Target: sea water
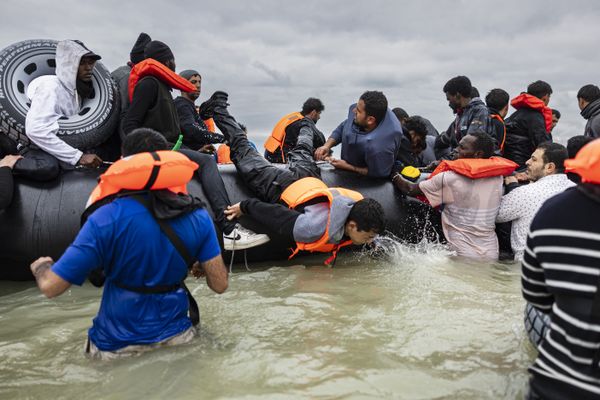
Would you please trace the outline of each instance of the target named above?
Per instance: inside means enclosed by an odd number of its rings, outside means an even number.
[[[297,258],[294,262],[251,266],[252,272],[233,272],[227,292],[217,296],[200,280],[188,279],[188,284],[199,304],[202,319],[198,337],[190,344],[158,350],[135,358],[106,362],[88,360],[82,352],[88,327],[99,306],[101,291],[89,284],[72,288],[57,299],[47,300],[32,283],[0,282],[0,399],[211,399],[303,399],[376,398],[403,399],[522,399],[527,389],[527,368],[536,355],[523,330],[523,301],[520,291],[520,268],[518,264],[480,263],[455,259],[443,246],[428,244],[406,246],[387,241],[384,252],[341,255],[334,269],[320,265],[324,257]]]

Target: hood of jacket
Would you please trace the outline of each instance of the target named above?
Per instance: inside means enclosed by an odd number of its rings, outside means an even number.
[[[588,120],[589,119],[593,116],[600,114],[600,99],[596,99],[596,100],[588,104],[580,113],[584,119]]]
[[[551,131],[552,123],[552,110],[540,99],[534,96],[527,93],[521,93],[520,95],[511,100],[510,104],[516,109],[527,108],[538,111],[541,113],[544,118],[547,133]]]
[[[84,55],[90,52],[90,50],[72,40],[63,40],[58,43],[56,51],[56,75],[63,86],[73,95],[75,95],[77,75],[80,61],[83,56]]]

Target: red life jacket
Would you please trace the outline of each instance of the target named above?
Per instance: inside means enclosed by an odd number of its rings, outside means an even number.
[[[499,143],[499,147],[502,154],[504,153],[504,148],[506,137],[506,125],[503,118],[498,114],[490,114],[490,118],[495,119],[501,122],[503,126],[504,131],[503,136],[501,143]]]
[[[452,171],[461,175],[472,179],[476,179],[499,176],[507,176],[513,173],[518,166],[515,162],[501,157],[492,157],[487,159],[477,158],[463,158],[455,160],[442,160],[436,169],[430,174],[429,179],[442,172],[448,171]]]
[[[130,103],[132,101],[134,90],[139,80],[146,76],[151,76],[155,77],[168,85],[172,88],[187,92],[192,92],[197,88],[190,82],[173,71],[163,64],[153,59],[149,58],[144,60],[139,63],[135,64],[130,73],[128,84],[128,91]]]
[[[286,127],[293,123],[305,117],[299,112],[294,112],[285,116],[278,121],[276,125],[273,129],[271,134],[265,142],[264,146],[267,151],[271,153],[275,153],[279,149],[281,152],[283,162],[285,163],[285,157],[283,151],[283,145],[285,140],[286,132]]]
[[[521,93],[520,95],[511,100],[511,104],[515,109],[519,109],[524,107],[539,111],[544,118],[546,131],[550,133],[552,125],[552,110],[540,99],[534,96],[527,93]]]
[[[309,177],[298,180],[286,188],[280,197],[290,208],[294,208],[311,200],[321,197],[325,197],[331,206],[334,197],[341,196],[348,197],[356,201],[362,200],[363,196],[358,192],[343,188],[328,188],[324,182],[316,178]],[[340,248],[353,243],[349,240],[336,244],[329,243],[330,237],[330,215],[328,215],[327,225],[324,234],[316,242],[308,243],[296,242],[296,248],[290,256],[289,259],[293,258],[300,250],[315,252],[333,252],[333,255],[324,262],[329,265],[335,258]]]
[[[187,193],[187,184],[192,178],[194,171],[198,169],[198,165],[179,152],[171,151],[158,151],[153,153],[148,152],[136,154],[119,160],[112,165],[100,176],[98,184],[92,192],[86,204],[86,208],[99,201],[122,190],[157,190],[166,189],[176,193]]]

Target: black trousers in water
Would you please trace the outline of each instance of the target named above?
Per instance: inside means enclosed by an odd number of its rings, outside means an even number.
[[[227,220],[224,211],[231,204],[223,181],[220,175],[215,158],[211,155],[188,149],[180,149],[179,152],[185,155],[192,161],[198,164],[199,168],[195,174],[201,183],[208,201],[215,215],[216,224],[224,233],[228,234],[234,229],[236,222]]]

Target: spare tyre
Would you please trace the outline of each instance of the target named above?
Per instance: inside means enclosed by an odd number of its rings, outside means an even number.
[[[25,133],[25,118],[31,103],[25,93],[30,82],[39,76],[55,74],[55,54],[58,41],[42,39],[36,39],[19,42],[3,49],[0,53],[0,128],[12,138],[25,146],[30,143]],[[115,132],[119,116],[119,98],[116,86],[109,72],[101,62],[97,62],[93,71],[92,81],[94,88],[94,97],[84,100],[80,112],[68,118],[61,118],[57,135],[63,140],[72,146],[84,151],[91,149],[103,143]]]

